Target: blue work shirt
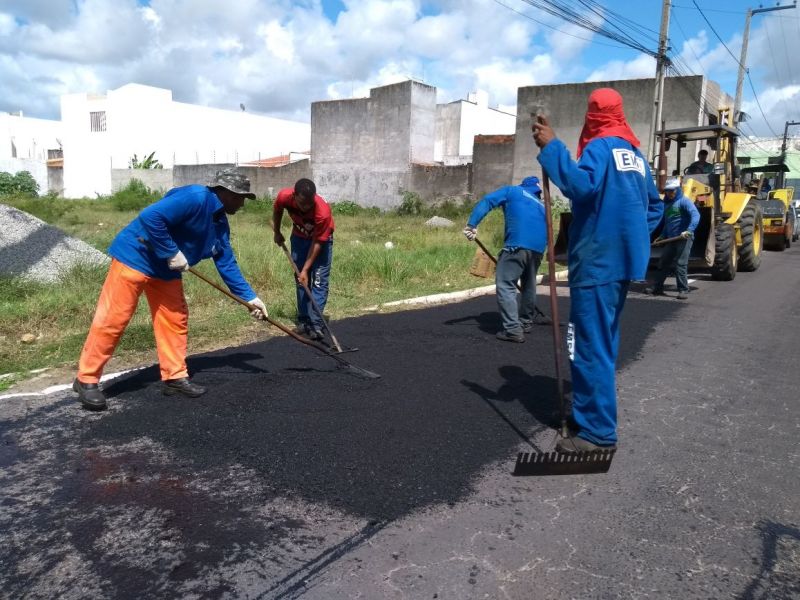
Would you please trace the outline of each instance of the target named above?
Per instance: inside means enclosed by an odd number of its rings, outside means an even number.
[[[617,281],[644,280],[650,253],[650,234],[659,225],[663,212],[663,204],[653,182],[649,166],[638,150],[625,140],[615,137],[594,138],[587,144],[578,162],[573,161],[566,146],[559,139],[554,139],[543,148],[537,159],[555,184],[572,202],[573,219],[569,229],[569,242],[568,255],[570,288],[602,285]]]
[[[474,208],[469,217],[468,226],[476,228],[483,218],[493,209],[499,206],[503,208],[505,225],[504,248],[522,248],[543,253],[546,247],[547,241],[545,214],[544,206],[539,196],[539,187],[505,186],[485,196]]]
[[[181,279],[181,272],[169,269],[167,261],[181,251],[191,267],[206,258],[213,258],[219,274],[232,293],[246,301],[252,300],[258,296],[243,277],[230,244],[230,228],[222,203],[214,192],[206,186],[192,185],[172,189],[160,200],[147,207],[115,237],[109,248],[109,254],[124,264],[148,276],[164,280]]]
[[[665,198],[664,203],[664,226],[661,235],[662,238],[668,238],[680,236],[681,233],[685,231],[694,232],[700,220],[700,214],[693,202],[683,195],[681,190],[677,188],[675,197],[672,201]]]

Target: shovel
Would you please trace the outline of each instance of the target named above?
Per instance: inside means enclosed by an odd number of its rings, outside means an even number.
[[[474,240],[481,249],[492,261],[497,266],[497,259],[480,240],[479,238],[475,237]],[[542,311],[537,307],[539,306],[534,305],[534,309],[539,316],[546,317]],[[518,281],[515,281],[515,285],[519,292],[522,292],[522,289]]]
[[[547,452],[519,453],[513,473],[516,476],[536,476],[605,473],[610,467],[615,449],[572,453]],[[549,177],[543,168],[542,173],[542,183],[546,215],[548,244],[547,250],[549,273],[549,284],[555,364],[560,410],[560,435],[565,438],[569,437],[566,408],[566,401],[562,371],[562,345],[560,333],[555,275],[555,260]]]
[[[286,334],[305,345],[309,346],[337,361],[340,367],[359,377],[366,379],[378,379],[382,377],[378,374],[353,365],[339,356],[335,352],[331,352],[327,347],[304,338],[294,332],[289,328],[265,315],[263,319]],[[255,309],[254,306],[228,291],[193,268],[191,266],[188,271],[237,302],[245,306],[251,311]]]
[[[684,241],[687,239],[680,235],[679,236],[668,238],[656,240],[650,245],[656,247],[680,241]]]
[[[284,242],[283,241],[280,245],[290,264],[294,272],[297,282],[301,284],[312,305],[322,322],[324,327],[332,341],[337,353],[350,352],[355,352],[359,348],[348,348],[344,350],[333,333],[324,317],[323,312],[314,298],[308,285],[300,281],[300,272]]]

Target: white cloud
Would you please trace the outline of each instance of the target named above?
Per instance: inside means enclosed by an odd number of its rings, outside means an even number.
[[[626,61],[614,60],[599,68],[594,70],[585,80],[589,82],[654,77],[656,64],[654,59],[648,55],[641,55],[630,61]]]

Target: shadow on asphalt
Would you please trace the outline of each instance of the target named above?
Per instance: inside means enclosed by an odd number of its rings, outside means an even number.
[[[748,586],[738,600],[763,600],[774,598],[800,598],[800,580],[797,576],[797,557],[800,553],[800,531],[797,527],[769,521],[758,524],[762,545],[761,568],[758,575]]]

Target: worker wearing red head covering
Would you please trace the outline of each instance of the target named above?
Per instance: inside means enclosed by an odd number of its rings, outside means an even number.
[[[617,440],[617,414],[615,380],[615,365],[619,343],[619,324],[630,281],[644,279],[649,258],[650,234],[660,222],[663,208],[648,165],[638,149],[639,142],[625,119],[622,98],[615,90],[597,89],[590,95],[585,120],[578,147],[579,161],[573,161],[566,146],[557,138],[545,119],[533,125],[535,143],[541,148],[538,160],[561,191],[571,200],[573,217],[569,232],[568,264],[571,302],[568,347],[571,363],[573,398],[573,419],[577,427],[575,436],[559,441],[557,448],[564,453],[615,447]]]

